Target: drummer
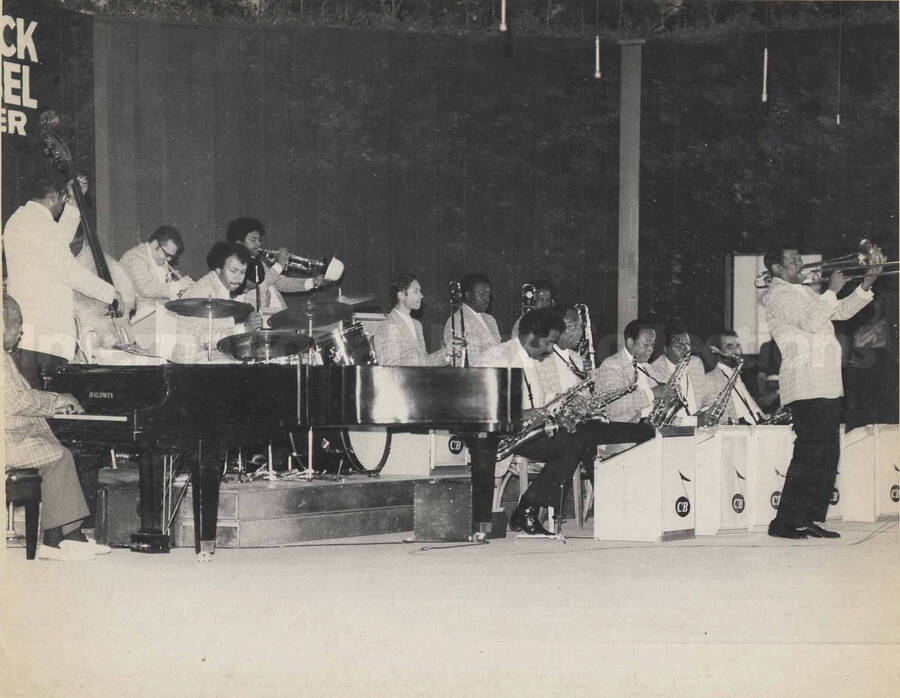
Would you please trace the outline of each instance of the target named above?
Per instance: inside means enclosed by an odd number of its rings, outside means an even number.
[[[171,359],[180,363],[193,363],[206,362],[208,357],[208,344],[211,344],[209,358],[214,361],[231,360],[231,356],[218,350],[216,344],[224,337],[260,329],[261,321],[259,314],[253,310],[242,323],[235,323],[234,317],[221,317],[213,319],[211,333],[208,318],[179,316],[177,324],[177,338]],[[198,280],[183,293],[182,298],[232,300],[232,294],[238,291],[243,283],[250,255],[245,246],[232,242],[215,242],[207,256],[207,264],[210,272]]]

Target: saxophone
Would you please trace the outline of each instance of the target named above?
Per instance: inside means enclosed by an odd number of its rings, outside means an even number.
[[[631,382],[625,386],[602,393],[594,394],[595,377],[590,374],[585,379],[536,410],[532,417],[525,421],[518,431],[504,438],[499,442],[497,450],[497,461],[503,460],[514,452],[521,445],[541,436],[553,438],[561,427],[573,433],[579,423],[595,420],[605,422],[609,421],[604,409],[609,404],[636,389],[638,379],[636,361],[633,361],[634,373]],[[575,400],[578,396],[587,400]]]
[[[558,395],[544,406],[537,408],[531,416],[523,422],[519,430],[501,439],[497,449],[497,461],[502,460],[509,456],[518,447],[541,436],[554,437],[562,425],[569,431],[574,431],[574,425],[581,421],[582,412],[576,397],[584,397],[583,393],[590,392],[593,388],[595,381],[593,374]]]
[[[783,425],[792,423],[792,415],[789,408],[782,406],[772,414],[762,419],[757,422],[758,425]]]
[[[590,421],[594,420],[606,423],[610,421],[605,411],[605,407],[616,400],[634,391],[637,386],[638,379],[637,360],[632,360],[633,376],[631,381],[623,387],[612,389],[604,393],[595,394],[590,397],[588,401],[588,410],[580,421]]]
[[[734,356],[736,362],[733,373],[726,382],[722,389],[715,399],[710,408],[700,415],[698,422],[700,427],[715,427],[719,422],[726,408],[737,380],[740,376],[741,369],[744,361],[742,357]],[[709,347],[713,352],[723,358],[727,357],[715,347]]]
[[[678,411],[687,405],[687,400],[681,390],[680,381],[683,374],[686,369],[691,357],[690,347],[676,338],[683,355],[679,361],[665,385],[665,390],[663,396],[654,400],[648,422],[656,429],[671,425]]]

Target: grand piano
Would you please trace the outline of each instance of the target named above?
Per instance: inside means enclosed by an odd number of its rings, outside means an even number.
[[[449,429],[471,435],[470,448],[477,449],[483,435],[512,430],[521,417],[521,369],[472,368],[468,369],[365,366],[327,366],[260,364],[128,366],[71,365],[45,379],[45,389],[74,394],[85,410],[85,415],[59,416],[49,421],[56,435],[73,448],[129,446],[139,459],[142,528],[133,536],[133,551],[167,551],[170,543],[161,526],[162,476],[158,461],[162,455],[174,451],[184,454],[191,467],[194,512],[195,552],[205,560],[214,553],[222,449],[251,441],[284,437],[289,430],[310,428],[408,426]],[[489,520],[494,473],[481,468],[473,476],[473,510],[475,521]]]

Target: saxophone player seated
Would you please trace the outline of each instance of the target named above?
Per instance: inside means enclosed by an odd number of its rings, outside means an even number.
[[[735,377],[735,359],[742,357],[741,345],[737,333],[729,329],[724,329],[711,338],[709,345],[719,357],[718,364],[703,378],[703,392],[701,409],[705,412],[714,411],[720,414],[716,423],[722,424],[737,423],[756,424],[766,419],[765,415],[751,395],[739,374]]]
[[[691,350],[691,340],[686,328],[680,321],[672,321],[666,328],[664,352],[646,367],[652,383],[658,386],[666,384],[679,364]],[[702,360],[697,356],[692,356],[680,377],[679,384],[687,404],[676,412],[673,423],[677,425],[692,426],[696,424],[696,416],[700,407],[696,390],[702,383],[705,372]]]
[[[638,422],[641,418],[649,416],[654,400],[663,396],[665,391],[664,385],[658,385],[650,377],[646,364],[652,354],[656,337],[655,329],[649,322],[637,318],[627,324],[623,332],[624,345],[617,353],[605,359],[594,372],[599,391],[607,391],[626,386],[632,381],[635,364],[638,370],[638,379],[637,388],[611,403],[607,410],[610,420],[620,422]]]
[[[564,426],[551,438],[545,434],[513,446],[512,452],[546,464],[523,495],[510,520],[510,528],[532,535],[549,535],[539,520],[539,508],[554,505],[558,506],[564,486],[569,481],[581,461],[592,462],[600,443],[627,441],[641,441],[652,436],[652,430],[642,425],[627,425],[569,421],[573,413],[587,410],[587,399],[576,391],[567,405],[569,414],[555,413]],[[539,424],[548,415],[544,408],[558,395],[574,388],[579,382],[566,364],[558,358],[553,348],[567,327],[558,312],[547,308],[528,311],[522,318],[517,336],[506,342],[487,349],[480,357],[478,366],[522,368],[523,424]],[[493,478],[494,462],[477,462],[481,456],[473,452],[472,468],[474,477]]]

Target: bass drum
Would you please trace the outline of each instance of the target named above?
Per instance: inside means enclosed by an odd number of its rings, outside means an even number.
[[[341,329],[335,329],[331,333],[317,337],[315,341],[317,353],[323,366],[365,366],[378,365],[374,350],[362,324],[355,323]]]
[[[314,459],[318,467],[326,466],[328,472],[344,472],[349,467],[374,477],[380,473],[388,461],[391,449],[392,435],[390,430],[324,429],[315,431],[315,440]]]

